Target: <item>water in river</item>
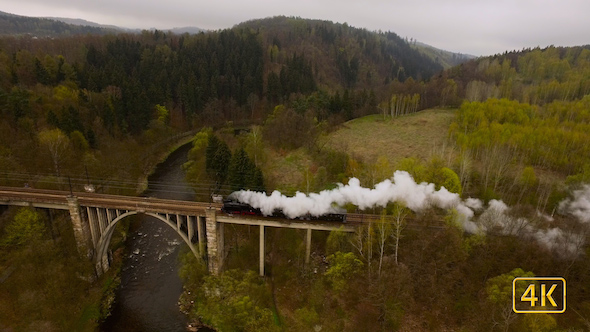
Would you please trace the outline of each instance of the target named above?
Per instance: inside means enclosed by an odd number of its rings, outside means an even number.
[[[182,290],[182,283],[178,275],[178,252],[184,242],[178,234],[163,222],[148,216],[141,216],[137,221],[131,225],[129,237],[126,244],[126,252],[121,273],[121,286],[118,291],[113,313],[102,326],[101,331],[151,331],[174,332],[186,331],[187,318],[179,311],[177,302]],[[146,196],[170,199],[193,200],[194,194],[184,180],[184,173],[180,167],[187,159],[187,153],[191,146],[187,144],[170,155],[166,161],[158,166],[155,173],[149,178],[149,187]]]

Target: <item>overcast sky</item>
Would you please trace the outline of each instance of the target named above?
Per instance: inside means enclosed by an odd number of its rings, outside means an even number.
[[[526,47],[567,46],[590,44],[590,0],[367,0],[363,1],[357,0],[261,0],[257,1],[201,0],[170,0],[164,1],[138,0],[2,0],[0,11],[29,16],[46,16],[80,18],[103,24],[111,24],[131,28],[156,28],[161,29],[190,26],[216,30],[230,27],[243,21],[280,15],[329,20],[371,30],[393,31],[402,37],[413,38],[436,47],[451,51],[479,55],[490,55],[512,50],[519,50]]]

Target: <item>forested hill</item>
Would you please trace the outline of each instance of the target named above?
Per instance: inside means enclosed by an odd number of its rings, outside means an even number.
[[[481,101],[491,98],[502,98],[513,99],[532,104],[545,104],[557,100],[567,101],[579,99],[590,93],[590,45],[573,47],[553,47],[529,49],[496,55],[467,62],[448,71],[448,77],[462,84],[465,89],[465,99],[472,101]]]
[[[52,19],[21,16],[2,12],[0,12],[0,35],[23,35],[25,34],[41,38],[67,36],[85,34],[94,34],[103,35],[116,32],[116,30],[90,26],[72,25]]]
[[[59,124],[64,119],[78,119],[68,112],[81,114],[80,123],[91,123],[98,116],[103,126],[113,132],[142,133],[154,117],[154,105],[166,105],[170,111],[173,126],[195,122],[214,124],[229,120],[263,120],[277,104],[292,102],[310,94],[319,93],[315,105],[299,106],[316,109],[320,120],[341,114],[343,120],[374,112],[377,102],[388,90],[390,81],[420,80],[441,71],[441,67],[412,48],[394,33],[376,33],[328,22],[278,17],[246,23],[230,29],[198,35],[176,35],[159,31],[144,31],[140,34],[124,34],[101,36],[90,35],[38,40],[25,37],[0,39],[0,66],[7,74],[2,76],[0,85],[10,101],[13,93],[26,96],[29,101],[55,98],[52,88],[67,87],[73,95],[85,96],[82,103],[62,103],[50,113],[51,107],[41,107],[39,116],[50,124]],[[15,122],[21,116],[33,116],[25,109],[13,115]]]
[[[414,95],[420,95],[418,110],[437,106],[458,107],[464,101],[484,101],[490,98],[501,98],[512,99],[526,103],[543,105],[555,101],[571,101],[580,99],[590,93],[590,45],[570,47],[553,47],[529,49],[473,59],[439,73],[424,82],[409,80],[402,82],[392,82],[390,86],[391,96],[382,100],[381,109],[386,110],[391,109],[394,114],[400,107],[404,110],[414,108],[396,105],[395,101]]]
[[[341,86],[345,88],[361,87],[369,88],[389,83],[394,80],[404,81],[411,76],[415,80],[426,79],[443,69],[441,65],[410,46],[408,42],[392,32],[374,32],[328,21],[278,16],[270,18],[245,22],[235,26],[239,28],[245,27],[255,29],[261,33],[265,51],[270,54],[272,63],[294,53],[303,54],[313,62],[316,79],[320,85]]]
[[[411,48],[406,42],[393,33],[377,33],[333,23],[280,17],[266,20],[254,21],[229,29],[206,33],[177,35],[160,31],[102,35],[88,34],[54,38],[35,38],[30,35],[0,37],[0,129],[0,162],[8,169],[20,170],[25,165],[31,165],[30,172],[35,172],[44,159],[31,152],[38,147],[37,133],[48,130],[59,130],[80,146],[101,151],[113,145],[114,140],[139,140],[143,142],[156,142],[163,134],[199,128],[206,125],[218,127],[229,121],[262,124],[278,105],[285,105],[293,117],[289,123],[339,123],[355,117],[375,113],[378,102],[389,93],[391,82],[418,81],[439,72],[441,67]],[[36,19],[30,24],[40,24],[52,21]],[[11,16],[3,16],[8,23]]]

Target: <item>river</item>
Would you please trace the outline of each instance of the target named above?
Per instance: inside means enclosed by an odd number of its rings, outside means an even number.
[[[182,290],[182,282],[178,275],[178,258],[179,250],[184,242],[178,234],[163,222],[148,216],[141,216],[131,225],[121,272],[121,285],[116,295],[116,300],[112,314],[101,327],[101,331],[146,331],[177,332],[186,331],[187,317],[179,311],[177,303]],[[194,193],[185,181],[181,166],[186,160],[191,144],[187,144],[173,152],[164,162],[157,166],[156,170],[149,180],[148,189],[145,194],[152,197],[183,200],[194,200]]]

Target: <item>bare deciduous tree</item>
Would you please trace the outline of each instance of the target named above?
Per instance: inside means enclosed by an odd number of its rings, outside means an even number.
[[[54,165],[57,176],[60,177],[60,165],[63,159],[69,148],[70,142],[68,137],[59,129],[54,129],[50,130],[45,130],[39,133],[39,140],[40,144],[48,149],[51,155]]]
[[[394,239],[395,243],[394,244],[394,253],[395,263],[398,264],[399,242],[402,236],[402,232],[406,225],[405,218],[408,212],[407,208],[400,205],[396,204],[394,208],[393,215],[393,230],[391,235]]]

